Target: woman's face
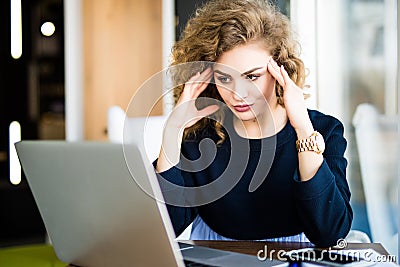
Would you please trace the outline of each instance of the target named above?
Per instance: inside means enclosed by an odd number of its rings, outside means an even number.
[[[264,48],[262,42],[252,42],[250,43],[238,46],[224,53],[219,57],[214,66],[214,77],[217,89],[223,100],[236,116],[243,121],[253,120],[269,111],[268,104],[273,105],[277,103],[275,92],[275,80],[267,70],[267,63],[271,55],[268,50]]]

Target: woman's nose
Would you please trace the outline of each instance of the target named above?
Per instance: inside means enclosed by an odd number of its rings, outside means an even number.
[[[233,98],[238,101],[242,101],[248,97],[249,93],[248,89],[245,84],[239,83],[237,83],[232,93],[233,93]]]

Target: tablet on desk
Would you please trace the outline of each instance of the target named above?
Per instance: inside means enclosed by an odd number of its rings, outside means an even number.
[[[303,262],[317,264],[327,266],[344,266],[348,267],[353,266],[369,266],[374,264],[374,262],[368,261],[365,259],[354,254],[350,254],[342,253],[336,250],[331,250],[311,248],[304,248],[306,249],[301,249],[289,251],[284,254],[285,258],[290,262],[297,263],[301,263]],[[304,266],[302,264],[298,266]]]

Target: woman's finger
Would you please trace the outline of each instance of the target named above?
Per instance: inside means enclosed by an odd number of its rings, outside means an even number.
[[[282,87],[285,86],[285,82],[283,77],[279,69],[279,68],[274,67],[272,61],[268,62],[267,67],[268,72],[275,78]]]
[[[292,81],[288,74],[283,65],[281,65],[280,70],[280,72],[283,77],[285,84],[289,84],[291,81],[292,83]]]
[[[201,74],[199,73],[201,72],[198,72],[190,78],[186,83],[187,84],[192,83],[196,81],[197,81]]]
[[[194,90],[193,95],[194,93],[194,98],[196,98],[208,87],[210,80],[211,82],[212,76],[214,74],[210,73],[208,76],[204,77],[204,79],[198,83]]]
[[[212,71],[210,67],[201,72],[202,73],[198,72],[189,79],[185,84],[189,84],[196,83],[203,81],[211,74],[212,74]]]
[[[205,69],[202,73],[198,72],[193,76],[185,83],[184,92],[186,96],[189,99],[194,99],[198,97],[207,87],[209,83],[211,80],[213,73],[210,68]]]
[[[211,68],[207,68],[207,69],[200,73],[201,72],[198,72],[188,80],[185,84],[198,84],[205,81],[209,80],[209,77],[211,77],[213,73],[212,74]]]
[[[201,82],[207,80],[209,76],[213,74],[211,67],[206,68],[208,69],[203,70],[197,78],[196,80],[197,82]]]

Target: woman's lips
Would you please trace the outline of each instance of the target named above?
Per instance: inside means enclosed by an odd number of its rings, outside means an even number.
[[[251,105],[246,104],[244,105],[235,105],[233,106],[236,111],[239,112],[245,112],[250,110],[251,109]]]

